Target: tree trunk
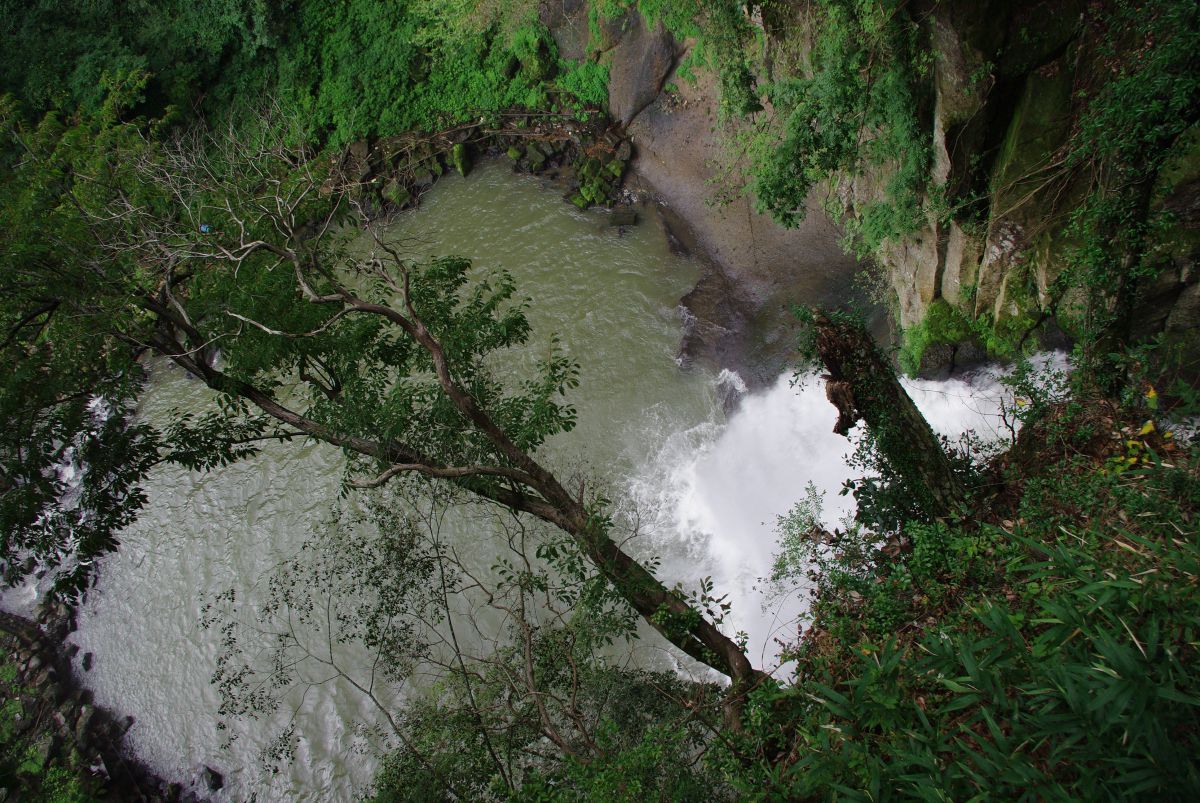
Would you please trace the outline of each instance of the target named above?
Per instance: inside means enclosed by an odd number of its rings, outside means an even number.
[[[282,405],[267,391],[224,374],[205,358],[205,348],[190,349],[162,329],[151,343],[155,349],[216,391],[243,398],[274,419],[332,445],[393,464],[402,464],[403,469],[447,480],[482,497],[518,511],[529,513],[569,534],[587,559],[609,580],[644,620],[684,653],[730,677],[733,687],[731,716],[736,720],[744,694],[767,679],[767,675],[753,666],[738,644],[654,576],[652,572],[618,546],[603,523],[592,519],[582,501],[572,496],[551,472],[539,464],[531,455],[519,450],[451,376],[441,356],[441,346],[426,333],[420,337],[427,342],[443,375],[444,390],[481,432],[485,432],[520,468],[519,478],[511,486],[479,485],[479,471],[455,472],[407,445],[344,435]],[[162,317],[171,315],[169,308],[148,300]],[[169,323],[177,327],[182,322],[173,317]]]
[[[827,395],[840,413],[834,431],[844,435],[860,420],[864,421],[883,457],[902,479],[907,489],[920,499],[924,508],[937,518],[955,517],[965,505],[967,496],[965,487],[953,471],[939,440],[900,383],[892,366],[860,324],[832,319],[817,310],[814,315],[817,353],[827,372]]]

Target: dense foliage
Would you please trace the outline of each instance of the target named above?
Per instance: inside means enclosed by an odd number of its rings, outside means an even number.
[[[303,114],[336,145],[370,135],[392,135],[414,130],[438,130],[483,114],[497,114],[514,107],[547,111],[559,104],[600,107],[607,101],[605,68],[591,62],[579,64],[561,61],[549,32],[538,22],[534,3],[485,5],[436,0],[389,3],[305,0],[277,3],[207,0],[197,3],[51,2],[3,4],[6,48],[0,58],[0,92],[13,92],[32,116],[53,109],[67,113],[96,111],[104,101],[104,77],[140,71],[152,75],[141,111],[158,115],[170,106],[182,114],[214,117],[255,114],[254,102],[270,93],[292,113]]]
[[[458,425],[462,416],[438,394],[432,357],[371,315],[351,315],[309,298],[342,285],[331,267],[348,259],[345,233],[317,239],[299,234],[308,221],[322,219],[328,228],[350,213],[344,195],[322,196],[312,169],[328,169],[305,148],[280,144],[304,135],[268,125],[246,130],[232,149],[223,151],[200,133],[164,144],[146,137],[146,121],[120,122],[116,109],[136,98],[139,83],[118,87],[100,112],[70,126],[50,115],[34,130],[8,120],[25,155],[4,177],[3,196],[7,341],[2,345],[15,369],[4,376],[5,450],[4,538],[11,576],[20,573],[13,556],[29,555],[54,566],[67,557],[83,560],[68,584],[76,589],[90,559],[116,545],[112,534],[133,516],[143,500],[135,484],[153,464],[166,460],[206,469],[253,453],[256,440],[289,435],[250,411],[235,389],[253,384],[269,395],[297,377],[311,391],[302,411],[332,437],[422,443],[423,454],[438,454],[430,434],[448,449],[440,458],[449,465],[487,462],[488,446]],[[516,396],[507,393],[488,368],[487,355],[522,343],[529,334],[522,303],[506,275],[471,279],[467,260],[446,258],[415,266],[401,261],[406,305],[421,310],[427,331],[442,340],[442,357],[520,449],[532,449],[551,433],[572,427],[574,412],[554,399],[575,382],[575,365],[551,353]],[[123,413],[142,386],[141,352],[214,362],[213,343],[224,343],[221,415],[179,420],[165,432],[127,423]],[[349,272],[365,285],[359,292],[381,305],[400,292],[397,282],[368,260]],[[58,466],[92,458],[77,491]],[[281,267],[290,264],[318,272],[306,280]],[[287,215],[262,214],[267,204],[283,204]],[[197,338],[190,351],[177,338]]]
[[[1200,8],[1189,2],[1140,3],[1119,2],[1106,20],[1115,32],[1101,44],[1102,55],[1116,65],[1114,77],[1091,88],[1071,142],[1066,164],[1090,177],[1088,197],[1074,213],[1068,233],[1078,245],[1070,251],[1070,267],[1059,280],[1058,295],[1065,295],[1069,287],[1082,288],[1083,301],[1061,303],[1058,313],[1079,334],[1086,368],[1111,387],[1119,386],[1124,374],[1110,355],[1136,343],[1135,310],[1160,273],[1173,262],[1170,229],[1179,216],[1161,204],[1164,195],[1174,189],[1169,168],[1195,156],[1194,128],[1200,120]]]
[[[6,334],[2,347],[7,369],[0,380],[0,414],[5,422],[0,473],[0,534],[9,582],[18,581],[32,565],[23,562],[28,554],[53,565],[68,561],[64,585],[78,589],[89,572],[89,561],[115,547],[115,532],[132,519],[144,499],[135,485],[152,463],[154,435],[143,426],[126,426],[122,413],[133,403],[141,386],[142,373],[130,348],[113,335],[96,335],[88,319],[124,320],[137,324],[113,305],[113,295],[104,289],[133,293],[140,279],[129,267],[100,270],[111,256],[97,248],[87,224],[62,194],[74,174],[89,175],[103,183],[122,154],[141,145],[135,130],[110,128],[121,98],[136,90],[136,85],[114,88],[111,105],[105,105],[89,124],[71,127],[52,114],[20,138],[21,150],[0,175],[0,251],[5,255],[0,287],[6,302],[0,315]],[[87,316],[61,314],[61,298],[77,288],[86,296]],[[5,126],[14,126],[14,109],[7,103],[0,107]]]
[[[957,799],[986,796],[1064,799],[1193,798],[1200,788],[1195,721],[1200,700],[1196,658],[1200,603],[1193,580],[1200,558],[1196,519],[1200,496],[1195,448],[1175,445],[1142,410],[1120,411],[1098,400],[1083,406],[1075,401],[1030,404],[1029,433],[997,467],[1012,489],[981,522],[910,523],[888,538],[853,527],[824,541],[812,539],[812,504],[781,522],[785,545],[775,577],[786,585],[811,573],[816,583],[812,628],[796,647],[798,693],[769,694],[763,705],[792,705],[792,718],[780,730],[757,733],[788,754],[752,777],[779,795],[865,794],[881,798]]]
[[[779,139],[763,146],[753,170],[753,188],[758,204],[784,225],[794,225],[805,216],[805,201],[814,186],[843,174],[852,176],[887,167],[887,186],[883,198],[867,205],[847,221],[850,235],[860,238],[862,252],[871,253],[886,241],[908,233],[922,222],[922,194],[929,181],[930,141],[919,114],[922,103],[922,81],[930,75],[918,26],[900,2],[862,3],[847,0],[823,0],[812,11],[814,47],[808,57],[810,75],[788,75],[768,87],[766,93],[783,124]]]

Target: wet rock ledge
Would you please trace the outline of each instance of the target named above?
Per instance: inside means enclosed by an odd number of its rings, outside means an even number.
[[[422,195],[450,170],[467,176],[475,160],[482,156],[508,158],[515,171],[544,175],[559,182],[566,191],[565,199],[582,209],[593,205],[611,207],[617,203],[633,150],[623,128],[597,109],[583,114],[587,120],[558,114],[527,114],[514,112],[495,120],[467,124],[433,134],[412,134],[354,142],[336,157],[326,191],[332,191],[332,184],[351,187],[351,198],[375,216],[418,206]]]
[[[43,800],[114,800],[147,803],[187,803],[201,800],[221,785],[220,775],[198,779],[200,789],[190,790],[159,778],[123,747],[124,737],[133,721],[94,704],[91,693],[74,680],[70,661],[77,648],[64,641],[73,628],[73,615],[64,604],[51,604],[40,608],[36,622],[0,611],[0,801]]]

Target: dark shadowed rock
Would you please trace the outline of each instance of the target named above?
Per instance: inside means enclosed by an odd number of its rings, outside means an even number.
[[[211,791],[217,791],[224,787],[224,782],[222,774],[210,767],[205,766],[201,773],[201,780],[205,787]]]
[[[75,729],[76,735],[76,741],[81,744],[85,744],[93,725],[96,714],[94,708],[89,705],[85,705],[80,708],[78,718]]]
[[[960,343],[948,344],[943,343],[930,345],[922,354],[917,376],[927,379],[946,380],[957,373],[980,367],[988,362],[988,355],[982,347],[970,341]]]
[[[640,14],[630,14],[625,17],[623,29],[619,41],[610,52],[609,110],[612,116],[623,125],[627,125],[657,98],[669,74],[673,71],[678,54],[676,43],[660,22],[653,30],[648,30]]]
[[[609,226],[631,226],[636,224],[638,219],[637,213],[635,210],[625,207],[621,207],[611,211],[609,217]]]
[[[1200,329],[1200,282],[1186,287],[1180,294],[1173,308],[1167,321],[1167,329],[1174,331],[1179,331]]]

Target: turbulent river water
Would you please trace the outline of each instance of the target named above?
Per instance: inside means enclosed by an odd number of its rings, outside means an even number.
[[[756,663],[773,665],[773,637],[793,635],[804,602],[798,593],[764,606],[759,580],[770,570],[776,518],[799,499],[809,481],[826,494],[825,517],[834,523],[850,510],[837,491],[850,474],[844,459],[851,445],[831,431],[836,416],[816,380],[782,378],[766,392],[747,396],[727,421],[721,399],[741,382],[734,373],[680,368],[675,359],[683,324],[678,302],[700,273],[693,261],[672,254],[652,212],[635,228],[613,229],[602,212],[579,212],[533,177],[515,176],[500,164],[487,164],[466,179],[448,177],[426,196],[420,210],[401,216],[386,232],[414,254],[456,254],[511,271],[532,302],[533,344],[513,359],[531,361],[548,348],[552,332],[581,364],[577,428],[546,446],[555,465],[583,466],[608,480],[622,509],[636,510],[644,526],[631,551],[662,557],[661,575],[690,587],[706,575],[735,603],[728,629],[747,631]],[[253,605],[269,569],[296,551],[337,495],[342,461],[337,450],[318,444],[272,444],[259,457],[207,475],[167,467],[153,475],[146,512],[123,534],[121,551],[104,561],[72,637],[92,664],[81,676],[101,704],[135,717],[128,741],[144,760],[165,776],[193,785],[205,764],[224,774],[219,800],[350,800],[367,787],[377,766],[376,745],[355,724],[378,722],[378,713],[347,684],[323,684],[275,721],[244,727],[231,746],[217,724],[218,692],[210,685],[221,634],[199,627],[202,608],[219,592],[236,587],[242,605]],[[951,436],[969,427],[993,435],[1000,390],[989,376],[968,380],[911,383],[910,388],[937,429]],[[202,407],[208,393],[174,369],[158,365],[140,414],[161,422],[173,409]],[[299,752],[281,774],[268,773],[256,757],[275,726],[293,717]]]

